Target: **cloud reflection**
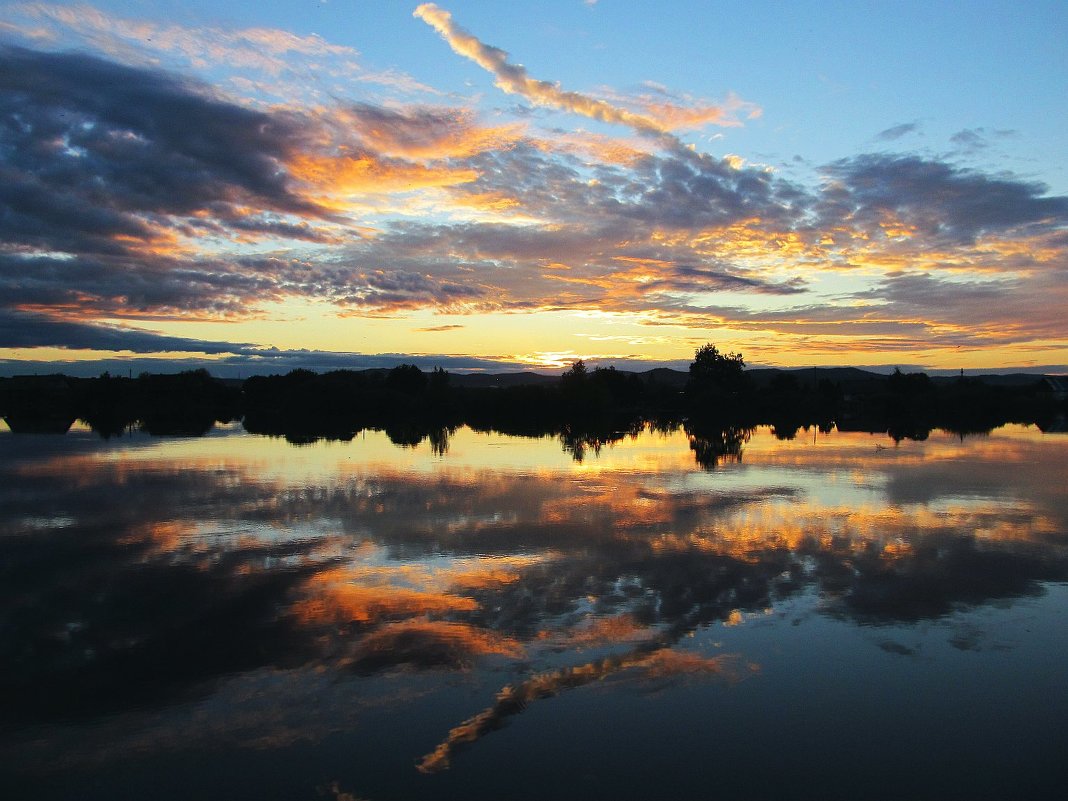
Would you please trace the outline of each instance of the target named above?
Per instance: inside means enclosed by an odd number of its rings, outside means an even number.
[[[497,695],[493,705],[450,730],[446,739],[419,761],[417,768],[424,773],[434,773],[449,768],[453,757],[458,750],[471,745],[484,736],[505,725],[507,718],[521,713],[534,701],[555,696],[564,691],[579,688],[627,671],[639,671],[647,678],[662,678],[683,675],[716,676],[732,682],[744,678],[745,670],[736,654],[705,657],[688,652],[666,649],[640,648],[620,656],[615,655],[584,664],[537,675],[516,685],[505,686]],[[751,672],[759,669],[750,665]]]
[[[694,462],[692,432],[643,432],[604,445],[579,464],[560,452],[559,441],[512,438],[460,429],[446,454],[433,457],[430,444],[396,449],[384,432],[296,449],[277,439],[230,435],[193,441],[134,437],[115,443],[1,437],[0,546],[3,551],[0,662],[4,722],[39,725],[91,720],[120,711],[136,716],[209,697],[237,676],[256,671],[320,670],[352,681],[493,668],[511,674],[493,705],[459,725],[420,763],[427,772],[446,766],[456,753],[536,700],[614,677],[654,683],[666,677],[748,675],[745,658],[682,648],[683,638],[710,626],[744,620],[806,593],[818,594],[821,612],[844,621],[880,625],[938,619],[959,608],[1041,594],[1044,582],[1068,580],[1068,504],[1056,488],[1068,481],[1061,441],[1016,428],[965,441],[946,436],[879,450],[870,436],[839,433],[781,441],[764,428],[746,434],[744,460],[722,460],[711,473]]]

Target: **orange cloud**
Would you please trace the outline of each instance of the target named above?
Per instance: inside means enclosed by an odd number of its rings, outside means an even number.
[[[584,131],[576,132],[560,132],[550,139],[534,138],[529,139],[530,144],[540,150],[549,152],[556,151],[583,155],[600,163],[630,167],[641,158],[648,155],[649,151],[642,148],[640,140],[625,141],[618,138]]]
[[[312,188],[314,194],[322,195],[338,201],[351,196],[388,194],[429,188],[450,186],[473,181],[478,177],[474,170],[419,165],[408,162],[387,162],[370,155],[341,153],[337,156],[319,156],[304,154],[294,156],[288,165],[292,175]]]
[[[508,149],[524,136],[525,125],[518,123],[487,127],[478,124],[473,111],[461,108],[444,108],[413,105],[398,110],[367,106],[333,110],[328,113],[329,125],[339,127],[345,136],[355,134],[366,147],[380,154],[410,159],[437,160],[451,158],[467,158],[486,151]]]
[[[349,664],[357,669],[378,669],[389,666],[434,667],[467,668],[478,658],[492,655],[519,658],[524,655],[523,646],[515,640],[484,629],[457,622],[422,620],[410,620],[385,625],[363,638],[359,643]]]
[[[445,593],[413,589],[385,584],[356,584],[343,580],[349,576],[344,570],[320,573],[309,584],[307,589],[309,597],[297,602],[291,610],[300,622],[318,624],[371,623],[383,620],[459,611],[472,611],[478,607],[472,598]]]
[[[653,91],[634,96],[611,91],[606,92],[608,98],[622,105],[640,108],[645,115],[657,120],[668,130],[699,128],[711,123],[723,127],[736,127],[742,124],[736,116],[741,113],[751,120],[760,117],[763,111],[755,104],[745,101],[731,92],[724,103],[711,103],[686,96],[676,97],[665,87],[651,83],[645,84]]]
[[[562,637],[567,646],[571,647],[621,643],[649,639],[651,632],[656,633],[647,625],[642,624],[631,614],[626,613],[605,618],[596,618],[584,625],[569,629]],[[539,634],[542,639],[558,640],[562,638],[553,632],[546,631]]]
[[[732,95],[726,104],[689,107],[663,102],[651,102],[642,104],[647,114],[657,120],[665,127],[672,130],[683,128],[699,128],[709,124],[727,127],[734,127],[742,125],[735,117],[736,110],[745,110],[750,119],[760,117],[760,109],[753,104],[742,101]]]
[[[463,207],[494,214],[495,216],[506,215],[521,208],[522,204],[520,200],[514,197],[507,195],[502,192],[493,192],[489,193],[456,193],[451,196],[451,203]]]

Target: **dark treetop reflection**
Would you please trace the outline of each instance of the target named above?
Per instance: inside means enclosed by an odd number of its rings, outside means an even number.
[[[5,745],[0,766],[21,791],[63,797],[88,776],[100,798],[130,793],[170,772],[219,797],[313,797],[317,790],[385,798],[589,796],[581,781],[503,786],[501,769],[523,775],[562,743],[602,766],[597,793],[634,798],[665,790],[656,770],[689,772],[673,792],[702,798],[705,777],[679,754],[654,752],[648,773],[632,773],[648,738],[674,730],[662,717],[680,706],[716,710],[717,728],[691,729],[687,749],[732,751],[720,741],[729,729],[740,747],[771,737],[803,763],[812,785],[804,791],[753,775],[751,756],[716,771],[726,797],[849,797],[858,776],[875,768],[870,754],[846,770],[812,760],[807,735],[761,717],[804,675],[803,693],[832,692],[810,670],[814,659],[828,659],[840,687],[864,686],[863,701],[836,698],[843,720],[870,707],[866,732],[887,760],[904,759],[909,748],[884,744],[933,678],[959,686],[949,711],[966,709],[1003,668],[1017,677],[1010,696],[985,699],[984,715],[1004,726],[988,738],[1018,767],[993,769],[966,740],[970,724],[932,721],[947,750],[860,793],[872,797],[1003,794],[1026,774],[1034,798],[1067,777],[1052,752],[1064,725],[1031,716],[1029,737],[1020,742],[1017,716],[1039,709],[1068,712],[1062,687],[1033,655],[1060,646],[1019,631],[1008,645],[990,614],[1034,615],[1045,609],[1034,629],[1065,612],[1056,582],[1068,580],[1068,440],[1015,428],[971,440],[940,436],[891,448],[892,441],[841,432],[781,442],[767,430],[634,432],[616,443],[516,438],[458,430],[449,441],[399,449],[380,433],[302,447],[229,429],[202,440],[168,440],[136,435],[105,444],[78,429],[64,437],[1,434],[0,733]],[[572,708],[616,717],[655,690],[630,737],[596,746],[557,728]],[[533,703],[566,692],[568,700],[486,739]],[[858,651],[851,634],[872,628],[874,639]],[[190,788],[180,783],[153,792],[182,798]],[[614,769],[621,742],[634,753]],[[219,777],[241,774],[239,792]]]

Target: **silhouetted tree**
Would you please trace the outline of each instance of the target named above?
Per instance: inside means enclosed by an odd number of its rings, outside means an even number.
[[[440,367],[435,367],[430,375],[428,382],[428,388],[432,394],[443,394],[448,390],[450,383],[449,373]]]
[[[740,353],[721,354],[714,344],[708,343],[697,350],[689,369],[690,373],[685,392],[692,413],[705,414],[712,412],[720,416],[743,414],[745,407],[740,395],[750,387],[747,377],[743,371],[744,361]]]
[[[902,396],[918,396],[931,393],[935,388],[928,375],[922,372],[912,373],[903,373],[898,367],[894,371],[887,380],[888,389],[892,394]]]
[[[402,364],[390,370],[385,382],[388,388],[409,395],[415,395],[420,393],[426,388],[427,382],[426,375],[415,364]]]
[[[595,369],[590,378],[593,383],[607,392],[611,404],[615,407],[634,407],[640,403],[644,394],[644,385],[639,377],[633,374],[627,374],[616,370],[613,366]]]
[[[792,373],[783,372],[775,375],[770,382],[769,386],[769,390],[778,395],[787,395],[796,394],[799,390],[799,384],[796,376]]]
[[[562,374],[561,381],[565,389],[571,386],[575,386],[583,384],[587,377],[588,371],[583,360],[579,359],[573,363],[571,367]]]
[[[135,389],[142,428],[149,433],[199,436],[210,430],[216,421],[227,421],[240,417],[240,395],[235,389],[227,387],[210,375],[207,370],[202,368],[174,374],[143,374],[138,378]]]
[[[741,353],[721,354],[715,344],[708,343],[695,351],[695,358],[689,368],[691,383],[703,387],[712,387],[728,391],[736,391],[742,388],[744,381],[744,361]]]

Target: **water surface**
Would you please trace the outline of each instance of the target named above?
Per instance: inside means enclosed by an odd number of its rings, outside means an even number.
[[[0,775],[14,798],[643,799],[1060,798],[1068,776],[1062,749],[1068,738],[1068,464],[1068,437],[1017,426],[966,439],[938,433],[921,442],[834,431],[778,440],[768,428],[704,438],[647,429],[613,444],[512,437],[463,429],[402,449],[380,432],[296,447],[282,439],[248,435],[236,424],[201,438],[158,438],[136,433],[105,441],[78,425],[64,436],[0,434]]]

